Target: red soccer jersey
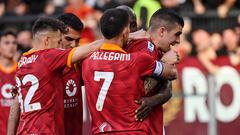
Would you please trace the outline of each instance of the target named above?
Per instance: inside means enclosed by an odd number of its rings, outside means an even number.
[[[162,57],[161,51],[160,53],[159,53],[155,45],[148,40],[146,39],[142,39],[138,40],[134,40],[129,43],[126,48],[126,51],[130,53],[137,52],[139,52],[147,54],[151,56],[152,56],[153,60],[156,60]],[[162,106],[157,106],[159,107],[154,108],[152,112],[149,116],[149,118],[151,122],[149,127],[150,129],[151,135],[162,135],[163,133],[163,110]]]
[[[18,135],[23,134],[32,134],[36,135],[43,134],[55,134],[60,135],[64,134],[64,126],[63,119],[64,121],[63,113],[64,115],[63,94],[63,88],[62,71],[66,64],[70,66],[73,50],[69,49],[70,50],[51,49],[47,49],[38,51],[25,53],[21,58],[18,64],[16,75],[16,80],[18,88],[18,97],[20,104],[21,109],[20,120],[17,133]]]
[[[93,134],[99,134],[104,133],[115,134],[144,135],[148,134],[149,126],[149,121],[150,120],[146,119],[142,122],[137,122],[134,117],[135,111],[139,105],[135,104],[135,100],[142,96],[143,85],[143,81],[141,78],[154,74],[160,75],[162,70],[162,65],[158,62],[154,61],[151,57],[147,55],[142,53],[138,53],[128,54],[119,47],[115,45],[104,44],[99,51],[93,53],[83,61],[82,66],[82,75],[86,90],[86,93],[89,107],[92,118],[92,130]]]
[[[64,119],[65,131],[65,135],[81,135],[82,133],[83,114],[82,105],[82,95],[80,79],[80,69],[78,65],[74,66],[73,66],[70,68],[66,67],[63,72],[63,82],[65,90],[64,91]]]
[[[7,124],[9,115],[10,107],[12,103],[13,100],[11,92],[11,89],[14,85],[15,87],[15,76],[17,63],[14,63],[13,67],[9,70],[5,69],[1,64],[0,67],[0,91],[1,89],[0,98],[0,131],[0,135],[6,135],[7,133]]]

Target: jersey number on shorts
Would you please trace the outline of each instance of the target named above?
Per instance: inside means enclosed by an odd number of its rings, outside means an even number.
[[[22,112],[28,112],[38,110],[42,109],[41,108],[41,104],[38,102],[30,104],[32,97],[33,99],[34,94],[38,88],[39,87],[39,83],[38,79],[33,75],[29,74],[25,76],[24,75],[22,82],[22,84],[19,78],[17,76],[16,81],[17,85],[19,89],[18,92],[19,94],[18,99],[21,105],[21,108]],[[21,87],[20,89],[21,84],[26,85],[29,81],[31,84],[31,86],[28,91],[24,100],[22,98]]]
[[[106,95],[108,91],[114,76],[114,73],[112,72],[105,72],[95,71],[94,74],[94,80],[96,81],[100,81],[101,78],[105,80],[104,81],[100,91],[98,97],[96,104],[96,107],[97,111],[102,111],[104,103],[104,101],[106,97]]]

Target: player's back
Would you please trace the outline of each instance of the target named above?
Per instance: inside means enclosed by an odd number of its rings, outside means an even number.
[[[105,49],[95,52],[85,59],[82,65],[82,71],[84,83],[86,90],[89,108],[92,116],[93,124],[92,130],[94,134],[101,133],[101,132],[113,134],[113,133],[134,134],[148,134],[148,126],[149,122],[147,118],[142,122],[137,122],[134,117],[135,115],[135,110],[139,107],[135,102],[135,100],[141,97],[143,90],[143,81],[141,78],[146,75],[152,75],[154,69],[155,63],[148,56],[147,58],[143,57],[142,59],[138,58],[142,56],[140,53],[130,54],[125,53],[123,50],[119,49],[113,50],[109,49],[103,50]]]
[[[0,66],[0,91],[1,89],[0,98],[0,113],[1,111],[0,120],[0,135],[4,135],[7,134],[7,125],[10,108],[11,105],[13,100],[11,92],[12,87],[15,86],[15,79],[16,67],[17,63],[15,62],[11,69],[9,69],[9,70],[5,68],[1,65]]]
[[[19,92],[18,98],[20,103],[21,111],[20,120],[18,128],[17,134],[64,134],[63,117],[63,91],[62,74],[62,70],[67,64],[68,59],[70,50],[65,51],[57,49],[50,49],[33,52],[29,52],[24,54],[19,61],[18,66],[16,77],[16,81],[19,89],[18,94]]]

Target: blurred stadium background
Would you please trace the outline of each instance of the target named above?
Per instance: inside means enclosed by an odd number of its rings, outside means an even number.
[[[181,61],[178,67],[179,75],[178,80],[174,81],[173,97],[168,103],[164,105],[164,120],[166,127],[166,131],[167,135],[239,135],[240,127],[240,33],[240,0],[0,0],[0,32],[7,28],[14,29],[18,34],[17,40],[18,44],[18,54],[15,55],[17,60],[22,53],[31,48],[31,26],[34,20],[40,16],[46,15],[55,17],[64,12],[71,12],[78,16],[83,21],[85,28],[81,38],[80,44],[83,45],[101,37],[98,25],[98,21],[104,11],[109,8],[113,8],[119,5],[127,5],[134,8],[138,16],[145,18],[148,13],[142,14],[138,11],[140,7],[145,7],[146,11],[154,11],[156,6],[161,8],[165,7],[174,9],[184,17],[185,23],[183,34],[181,38],[181,43],[174,48],[180,53]],[[85,125],[83,129],[86,135],[89,128],[89,117],[87,113],[84,114]],[[147,29],[147,21],[139,22],[139,28]],[[151,1],[157,2],[160,5],[150,5]]]

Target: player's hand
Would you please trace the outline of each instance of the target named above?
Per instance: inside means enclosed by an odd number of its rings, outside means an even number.
[[[146,97],[142,98],[138,100],[135,101],[136,103],[140,105],[135,112],[135,117],[136,121],[142,121],[151,113],[154,106],[154,100],[150,97]]]
[[[15,97],[17,95],[18,91],[18,90],[17,86],[13,86],[15,87],[12,87],[11,92],[12,96]]]
[[[170,51],[166,52],[163,56],[161,60],[162,61],[167,64],[173,65],[174,64],[178,64],[180,60],[179,55],[180,54],[176,53],[178,52],[172,49]]]

